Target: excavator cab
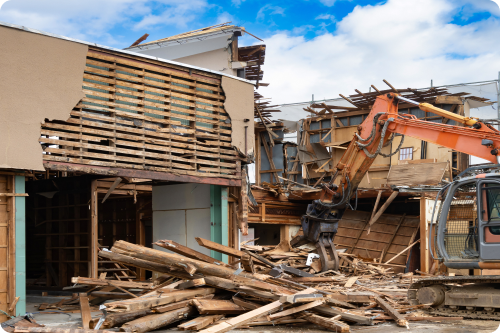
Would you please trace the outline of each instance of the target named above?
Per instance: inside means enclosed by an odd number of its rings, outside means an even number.
[[[435,242],[435,248],[439,259],[449,268],[466,269],[496,268],[500,266],[500,173],[488,173],[463,178],[452,183],[443,190],[444,198],[441,202],[436,202],[436,207],[438,212],[436,221],[437,225],[434,237],[430,237],[431,241]]]
[[[437,214],[435,231],[429,239],[431,248],[435,245],[437,259],[441,260],[447,267],[457,269],[500,269],[500,164],[489,168],[486,173],[478,173],[459,178],[441,190],[437,197],[445,197],[440,201],[436,200],[434,210]],[[450,316],[460,316],[477,319],[500,320],[500,276],[466,275],[464,276],[438,276],[420,280],[410,285],[408,292],[408,299],[411,305],[424,304],[432,305],[427,311],[435,315]]]

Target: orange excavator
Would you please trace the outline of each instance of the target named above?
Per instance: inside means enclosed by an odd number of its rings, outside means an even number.
[[[475,118],[465,117],[436,107],[427,103],[419,103],[395,94],[379,95],[369,114],[362,124],[336,167],[336,172],[329,184],[323,184],[321,197],[308,206],[306,214],[302,218],[303,240],[316,243],[323,271],[339,269],[339,261],[333,241],[340,219],[357,192],[357,188],[378,154],[389,156],[396,154],[403,144],[404,136],[408,136],[482,158],[499,165],[500,151],[500,132],[490,124]],[[429,235],[430,248],[435,248],[437,257],[448,267],[459,269],[500,269],[500,166],[489,166],[488,172],[474,167],[460,175],[452,182],[441,189],[438,195],[443,201],[436,200],[433,214],[438,213],[435,235]],[[422,280],[410,286],[408,297],[411,304],[432,304],[430,311],[441,315],[460,316],[487,319],[500,319],[500,276],[463,276],[459,277],[439,277]],[[397,105],[401,102],[417,105],[423,111],[430,112],[452,120],[461,126],[419,120],[413,115],[399,113]],[[396,150],[388,155],[380,151],[398,135],[403,136]]]

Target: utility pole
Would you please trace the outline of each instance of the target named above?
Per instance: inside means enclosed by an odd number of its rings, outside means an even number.
[[[497,91],[497,116],[500,121],[500,71],[498,74]]]

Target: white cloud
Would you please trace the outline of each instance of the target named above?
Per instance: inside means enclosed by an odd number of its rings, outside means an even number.
[[[326,6],[330,7],[334,5],[336,1],[337,0],[320,0],[320,2]]]
[[[310,100],[311,94],[315,94],[315,98],[336,98],[340,92],[345,95],[355,94],[354,88],[365,92],[372,83],[380,89],[387,88],[381,80],[386,79],[396,87],[428,87],[431,79],[438,85],[495,79],[500,68],[500,46],[496,42],[500,28],[500,22],[495,16],[483,21],[461,26],[448,23],[459,12],[458,1],[452,0],[389,0],[384,4],[373,6],[358,6],[347,16],[339,22],[335,33],[324,33],[311,40],[281,32],[265,39],[267,47],[264,81],[270,83],[269,87],[263,88],[262,93],[279,103],[297,102]],[[474,0],[478,3],[484,0]]]
[[[238,7],[246,0],[232,0],[232,3],[237,7]]]
[[[158,1],[162,6],[160,14],[155,14],[151,13],[145,16],[140,22],[135,25],[135,29],[150,28],[159,25],[164,25],[169,24],[184,28],[188,28],[188,23],[194,21],[198,16],[202,12],[209,6],[206,0],[162,0]]]
[[[316,17],[315,20],[333,20],[335,19],[333,15],[328,14],[324,13],[326,14],[321,14]]]
[[[217,16],[216,23],[214,24],[220,24],[228,22],[232,22],[232,24],[235,24],[235,20],[233,16],[225,11]]]
[[[278,6],[274,6],[270,4],[267,4],[264,6],[258,11],[256,19],[259,20],[263,20],[266,14],[273,15],[280,15],[284,16],[284,11],[286,10],[282,7]]]
[[[209,6],[206,0],[159,0],[154,2],[146,0],[88,0],[84,1],[54,0],[10,0],[2,7],[0,13],[0,20],[66,36],[109,45],[118,45],[117,37],[108,31],[120,26],[121,28],[139,31],[139,35],[146,29],[151,29],[156,26],[169,25],[184,28]]]

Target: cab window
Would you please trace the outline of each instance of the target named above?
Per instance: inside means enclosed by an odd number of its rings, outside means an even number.
[[[488,222],[495,220],[500,220],[500,183],[487,183],[483,184],[482,191],[482,214],[483,221]]]

